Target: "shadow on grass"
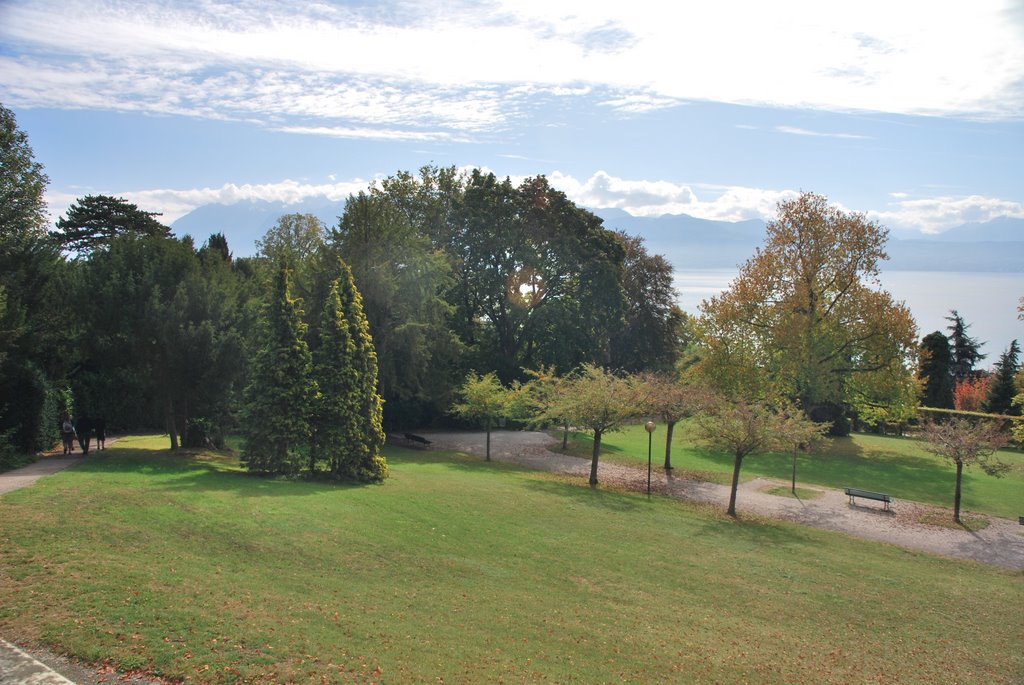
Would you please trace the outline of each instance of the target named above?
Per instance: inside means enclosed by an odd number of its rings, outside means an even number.
[[[317,494],[327,491],[342,491],[379,485],[374,483],[360,483],[333,479],[325,474],[314,477],[302,474],[292,477],[252,474],[240,467],[235,453],[184,449],[176,451],[114,446],[106,450],[92,453],[74,468],[79,472],[145,476],[152,478],[151,487],[168,491],[215,492],[233,491],[244,497],[287,496],[291,497]],[[444,469],[471,472],[535,473],[527,467],[496,461],[487,462],[481,457],[452,451],[412,449],[388,445],[383,452],[391,467],[412,466],[437,466]]]
[[[590,487],[584,479],[577,483],[549,477],[532,479],[525,482],[525,487],[536,492],[559,497],[572,503],[608,511],[623,512],[632,512],[640,509],[643,501],[635,495],[616,491]]]
[[[150,478],[148,486],[158,490],[181,492],[233,492],[244,497],[287,496],[291,497],[316,494],[329,490],[347,490],[374,485],[334,480],[325,476],[321,478],[298,477],[290,478],[252,474],[238,468],[236,459],[226,453],[212,453],[199,450],[182,450],[178,451],[112,447],[97,453],[92,453],[75,467],[75,471],[86,473],[132,475]]]

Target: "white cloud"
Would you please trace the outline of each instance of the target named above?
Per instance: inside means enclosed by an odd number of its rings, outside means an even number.
[[[1024,106],[1024,43],[1015,0],[977,0],[968,7],[952,0],[865,0],[853,4],[806,0],[760,3],[732,0],[701,4],[638,0],[628,3],[583,1],[500,0],[484,3],[379,3],[355,9],[329,4],[209,0],[201,4],[118,0],[100,4],[79,0],[10,0],[0,5],[0,39],[13,57],[3,58],[0,98],[14,105],[132,109],[206,116],[307,117],[407,125],[422,120],[463,130],[498,129],[517,107],[518,87],[542,88],[554,97],[578,97],[598,87],[611,94],[603,102],[628,112],[643,112],[687,99],[790,107],[1019,118]]]
[[[767,221],[776,217],[778,203],[796,198],[800,193],[796,190],[686,184],[669,181],[624,179],[599,171],[582,180],[556,170],[546,175],[552,186],[562,191],[576,204],[594,208],[617,208],[638,216],[659,216],[667,214],[686,214],[699,218],[724,221],[739,221],[756,218]],[[200,206],[217,203],[226,204],[252,200],[292,204],[316,197],[336,201],[367,189],[379,179],[336,181],[332,175],[329,183],[305,183],[288,179],[275,183],[253,184],[226,184],[218,188],[136,190],[124,192],[77,188],[75,193],[52,191],[46,195],[53,218],[64,214],[71,203],[85,194],[107,194],[123,197],[146,211],[160,212],[162,223],[168,224]],[[983,222],[1002,217],[1024,218],[1024,205],[1018,202],[982,196],[956,197],[941,196],[906,200],[907,193],[891,193],[894,198],[903,197],[885,210],[861,210],[870,218],[892,228],[910,229],[931,235],[968,222]],[[511,183],[518,185],[525,179],[521,176],[510,176]],[[472,166],[458,168],[458,173],[470,173]],[[491,173],[490,169],[482,167],[483,173]]]
[[[700,218],[727,221],[739,221],[752,218],[769,219],[775,216],[778,202],[798,196],[798,192],[787,190],[771,190],[741,187],[727,187],[711,190],[706,187],[699,187],[701,196],[689,185],[665,181],[630,180],[614,177],[601,170],[583,181],[555,170],[549,177],[553,186],[565,192],[568,197],[578,204],[596,208],[618,208],[637,216],[660,216],[666,214],[686,214]]]
[[[814,131],[802,128],[790,126],[777,126],[776,130],[782,133],[793,135],[812,137],[823,137],[845,139],[866,139],[870,137],[858,134],[824,132]]]
[[[901,198],[891,209],[866,211],[867,216],[886,225],[915,229],[927,234],[937,234],[962,224],[987,222],[1000,217],[1024,218],[1024,204],[1014,201],[977,195],[962,197],[954,197],[944,196],[914,199],[906,199],[907,193],[892,193],[893,197]]]
[[[351,181],[316,184],[303,183],[287,179],[277,183],[255,184],[226,184],[218,188],[176,189],[156,189],[119,192],[90,190],[74,194],[63,192],[49,192],[46,197],[51,215],[56,218],[63,215],[69,206],[80,197],[87,194],[106,194],[122,197],[145,211],[158,212],[162,223],[169,224],[195,209],[208,204],[233,204],[243,201],[264,201],[294,204],[312,198],[325,198],[332,201],[341,200],[370,187],[371,181],[356,179]]]

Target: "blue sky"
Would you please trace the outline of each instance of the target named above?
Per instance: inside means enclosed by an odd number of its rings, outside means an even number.
[[[14,111],[51,180],[48,198],[55,218],[76,198],[93,192],[123,196],[171,221],[201,204],[249,199],[298,200],[317,195],[341,199],[381,177],[427,164],[485,167],[502,176],[546,175],[578,203],[648,215],[679,213],[724,220],[774,216],[776,203],[804,189],[824,194],[844,208],[868,213],[899,235],[939,231],[966,222],[1024,214],[1024,2],[995,0],[896,0],[666,3],[662,0],[601,1],[391,2],[156,1],[0,0],[0,102]]]

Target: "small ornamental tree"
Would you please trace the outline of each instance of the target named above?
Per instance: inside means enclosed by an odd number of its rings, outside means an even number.
[[[243,433],[244,443],[242,460],[251,472],[283,474],[294,473],[301,468],[301,449],[310,437],[310,414],[317,387],[311,377],[311,356],[305,340],[306,325],[302,321],[301,303],[290,296],[289,269],[281,263],[275,276],[273,294],[265,309],[264,345],[256,354],[250,383],[245,392]]]
[[[664,470],[671,470],[671,450],[674,428],[681,419],[697,415],[708,402],[708,395],[704,390],[663,374],[646,374],[641,379],[642,388],[646,396],[646,409],[658,416],[666,423],[666,434]]]
[[[351,270],[345,262],[339,260],[338,294],[345,320],[348,324],[350,337],[354,346],[352,364],[357,380],[353,401],[358,429],[347,451],[347,458],[343,464],[345,475],[363,481],[378,481],[388,477],[388,468],[386,460],[380,453],[386,437],[383,428],[383,402],[378,392],[378,370],[377,357],[364,309],[361,295],[355,285]]]
[[[491,430],[496,420],[507,415],[511,406],[511,391],[502,386],[495,373],[491,372],[481,376],[471,372],[458,390],[459,400],[451,406],[451,413],[468,420],[482,422],[486,431],[486,460],[491,461]]]
[[[526,370],[529,380],[514,393],[513,400],[512,414],[518,417],[527,419],[535,427],[546,427],[553,424],[562,427],[562,451],[568,450],[568,438],[571,426],[568,418],[550,415],[550,410],[556,406],[555,400],[559,395],[562,384],[566,381],[565,377],[556,375],[554,368],[542,365],[538,370]]]
[[[309,467],[311,473],[315,471],[317,462],[327,462],[332,473],[338,475],[344,472],[343,464],[352,447],[359,439],[357,390],[359,386],[359,380],[353,364],[355,348],[340,300],[337,280],[331,284],[322,314],[319,331],[319,344],[313,356],[313,372],[318,388],[312,425],[312,440]]]
[[[1007,464],[991,459],[992,455],[1007,442],[1009,436],[994,422],[980,422],[974,423],[965,419],[954,419],[943,423],[930,423],[925,426],[922,434],[926,444],[926,449],[933,453],[953,461],[956,466],[956,480],[954,500],[954,521],[960,524],[961,486],[963,468],[976,463],[989,475],[1000,477],[1010,468]]]
[[[776,411],[763,404],[719,399],[710,405],[708,411],[698,417],[698,431],[701,438],[710,446],[730,453],[735,459],[727,514],[736,517],[735,505],[740,473],[743,459],[749,455],[787,449],[800,442],[802,437],[810,437],[809,421],[796,418],[799,410],[792,408]]]
[[[642,399],[634,378],[619,376],[592,365],[584,365],[581,369],[560,384],[547,409],[547,415],[556,420],[563,420],[594,432],[592,460],[589,483],[594,488],[598,483],[598,464],[602,437],[604,433],[620,429],[624,423],[638,416],[643,412]]]

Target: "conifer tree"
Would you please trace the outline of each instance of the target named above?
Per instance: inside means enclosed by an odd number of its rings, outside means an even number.
[[[1019,413],[1020,407],[1013,405],[1013,398],[1017,394],[1016,383],[1016,375],[1020,369],[1019,356],[1021,351],[1016,338],[1001,356],[995,366],[991,382],[983,408],[990,413],[1013,415]]]
[[[945,318],[952,323],[947,329],[951,332],[949,337],[952,355],[951,362],[951,367],[954,378],[958,382],[970,377],[976,363],[984,359],[987,355],[980,353],[981,346],[985,344],[966,334],[970,324],[966,324],[957,310],[951,310],[951,316]]]
[[[338,281],[338,293],[341,306],[354,348],[352,364],[358,382],[353,399],[358,430],[345,454],[342,475],[365,481],[382,480],[388,476],[387,462],[379,452],[386,439],[382,424],[383,403],[378,391],[378,372],[377,357],[360,294],[355,285],[351,270],[345,262],[340,261],[340,275]]]
[[[245,411],[243,460],[249,470],[264,473],[295,473],[300,469],[302,461],[301,453],[310,436],[310,415],[317,388],[311,374],[311,356],[305,340],[306,326],[302,320],[301,301],[292,298],[290,292],[290,271],[282,262],[275,276],[272,296],[265,309],[264,347],[256,353],[251,381],[245,392]]]
[[[923,338],[920,347],[920,359],[918,373],[918,379],[923,382],[922,399],[923,406],[938,408],[953,408],[954,379],[951,364],[951,347],[949,339],[940,331],[936,331]]]
[[[318,462],[328,462],[332,474],[341,474],[347,469],[348,455],[359,451],[360,429],[358,418],[358,392],[360,381],[354,365],[355,347],[339,295],[339,287],[337,279],[329,287],[320,322],[319,344],[313,355],[313,372],[319,391],[316,399],[313,423],[313,440],[309,468],[313,473]]]

